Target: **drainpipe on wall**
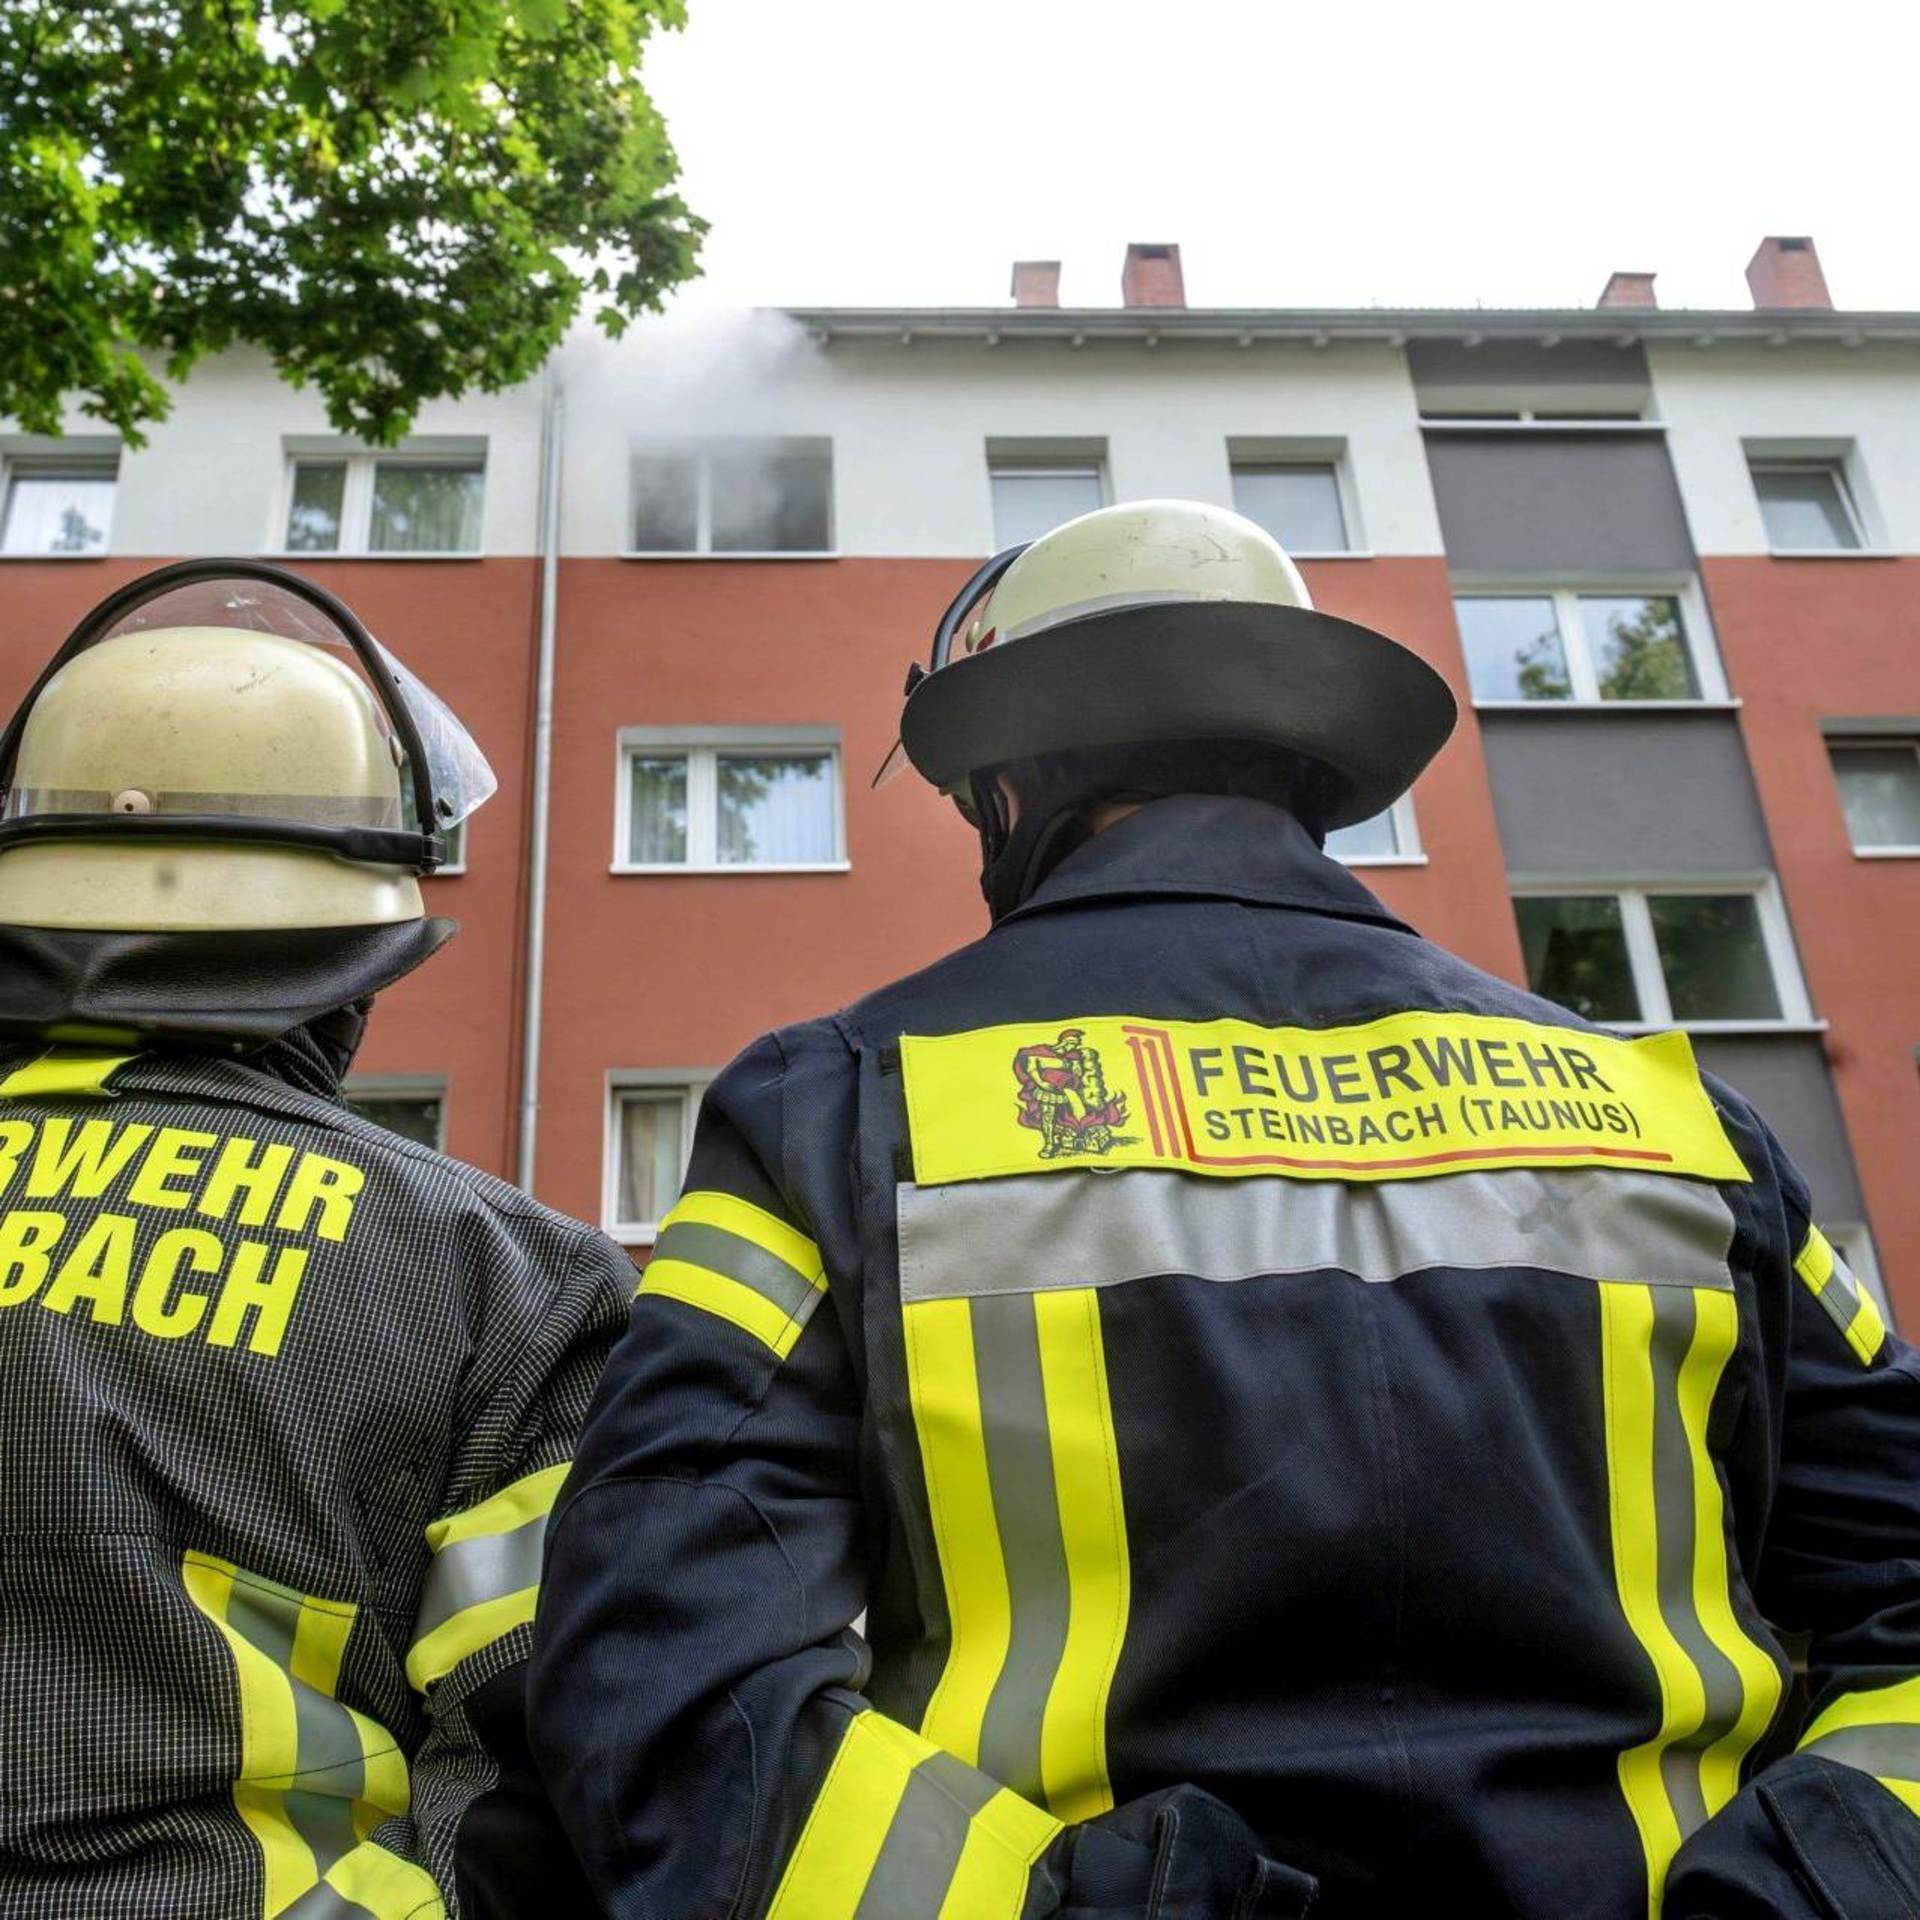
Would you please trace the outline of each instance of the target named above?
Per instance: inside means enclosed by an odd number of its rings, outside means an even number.
[[[541,1054],[557,592],[560,533],[561,453],[564,418],[556,356],[547,363],[543,407],[539,522],[542,572],[540,594],[529,838],[520,1111],[517,1133],[517,1185],[532,1193],[536,1166]]]

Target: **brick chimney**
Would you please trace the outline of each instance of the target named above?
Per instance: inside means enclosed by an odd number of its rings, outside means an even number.
[[[1833,309],[1833,304],[1812,239],[1806,236],[1769,236],[1763,239],[1745,270],[1748,283],[1756,309]]]
[[[1654,287],[1656,275],[1650,272],[1633,272],[1617,271],[1612,273],[1596,304],[1599,309],[1624,308],[1653,309],[1658,305]]]
[[[1175,244],[1132,243],[1127,247],[1122,278],[1122,304],[1130,308],[1185,308],[1186,302],[1179,246]]]
[[[1017,307],[1055,308],[1059,307],[1059,288],[1061,265],[1060,261],[1016,261],[1012,270],[1011,292]]]

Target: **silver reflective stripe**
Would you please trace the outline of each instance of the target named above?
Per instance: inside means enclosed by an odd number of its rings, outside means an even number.
[[[1831,1250],[1832,1268],[1828,1281],[1815,1297],[1843,1336],[1850,1329],[1859,1310],[1861,1295],[1857,1280],[1835,1249]]]
[[[1730,1289],[1731,1211],[1712,1183],[1609,1169],[1547,1169],[1465,1173],[1416,1181],[1348,1184],[1257,1179],[1219,1181],[1151,1168],[1107,1174],[1033,1175],[898,1190],[901,1288],[905,1301],[1108,1285],[1157,1274],[1186,1274],[1217,1282],[1334,1268],[1379,1283],[1428,1268],[1532,1268],[1587,1278]]]
[[[1706,1632],[1699,1615],[1694,1588],[1695,1543],[1698,1525],[1693,1455],[1681,1417],[1679,1378],[1695,1337],[1698,1309],[1693,1292],[1672,1288],[1650,1289],[1654,1317],[1649,1354],[1653,1389],[1653,1480],[1659,1605],[1662,1618],[1700,1677],[1706,1708],[1698,1729],[1673,1741],[1660,1755],[1662,1777],[1683,1836],[1694,1832],[1708,1817],[1701,1774],[1701,1756],[1739,1722],[1745,1701],[1741,1675]]]
[[[321,1880],[293,1903],[280,1911],[277,1920],[380,1920],[373,1912]],[[444,1908],[434,1908],[435,1913],[443,1912]]]
[[[703,1222],[670,1222],[659,1236],[654,1249],[653,1258],[678,1260],[722,1275],[762,1295],[791,1318],[810,1312],[820,1292],[810,1277],[746,1238]]]
[[[413,1638],[417,1641],[455,1615],[471,1607],[539,1585],[548,1514],[544,1512],[510,1532],[475,1536],[443,1546],[434,1556],[422,1596]]]
[[[945,1752],[935,1752],[912,1771],[855,1911],[854,1920],[928,1920],[939,1912],[966,1843],[973,1815],[992,1799],[999,1784]]]
[[[970,1308],[982,1413],[983,1439],[1009,1599],[1009,1644],[982,1722],[979,1756],[981,1769],[1029,1800],[1045,1805],[1041,1768],[1042,1725],[1052,1684],[1067,1641],[1070,1587],[1058,1508],[1036,1319],[1031,1295],[976,1299]]]
[[[1800,1750],[1850,1766],[1880,1778],[1920,1782],[1920,1728],[1892,1725],[1863,1725],[1839,1729],[1818,1739]]]
[[[298,1597],[272,1588],[235,1581],[227,1613],[228,1624],[286,1674],[295,1710],[296,1760],[294,1779],[284,1783],[283,1802],[290,1823],[312,1852],[321,1874],[359,1843],[352,1822],[353,1803],[361,1796],[365,1782],[365,1762],[359,1732],[347,1707],[299,1679],[293,1671],[293,1645],[302,1607]],[[282,1779],[254,1783],[280,1786]]]

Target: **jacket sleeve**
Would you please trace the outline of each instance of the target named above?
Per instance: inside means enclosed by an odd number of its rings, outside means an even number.
[[[622,1250],[597,1233],[582,1233],[559,1258],[535,1261],[537,1288],[525,1287],[525,1249],[514,1247],[510,1306],[488,1304],[471,1399],[463,1405],[448,1509],[425,1529],[429,1558],[406,1662],[407,1678],[421,1695],[429,1734],[411,1766],[415,1850],[443,1889],[453,1890],[461,1920],[502,1920],[535,1912],[590,1913],[577,1864],[532,1766],[526,1738],[526,1676],[546,1523],[571,1461],[593,1387],[625,1320],[635,1272]]]
[[[711,1089],[700,1119],[686,1193],[665,1224],[600,1391],[552,1530],[533,1672],[533,1747],[603,1910],[614,1920],[855,1920],[1009,1920],[1055,1907],[1043,1854],[1062,1829],[1050,1815],[873,1709],[861,1695],[868,1655],[854,1627],[865,1602],[858,1382],[814,1229],[781,1174],[792,1126],[849,1139],[852,1120],[828,1110],[850,1090],[802,1096],[790,1083],[781,1043],[772,1038],[749,1050]]]
[[[1920,1354],[1887,1329],[1873,1300],[1811,1218],[1807,1188],[1771,1140],[1779,1197],[1778,1230],[1763,1233],[1757,1280],[1786,1294],[1784,1378],[1779,1400],[1779,1471],[1754,1591],[1761,1610],[1776,1627],[1806,1640],[1809,1711],[1791,1752],[1773,1761],[1680,1849],[1667,1883],[1668,1920],[1866,1920],[1920,1913]]]

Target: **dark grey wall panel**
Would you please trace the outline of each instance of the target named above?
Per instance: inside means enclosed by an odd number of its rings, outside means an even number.
[[[1488,411],[1510,396],[1514,406],[1549,411],[1571,411],[1585,403],[1597,410],[1631,412],[1643,404],[1651,389],[1644,352],[1637,344],[1623,349],[1610,342],[1568,341],[1550,349],[1530,341],[1500,339],[1472,348],[1450,341],[1412,341],[1407,348],[1409,367],[1423,413],[1444,415],[1458,406]],[[1555,408],[1550,401],[1563,395],[1566,404]]]
[[[1656,435],[1537,435],[1428,431],[1427,451],[1449,565],[1456,573],[1566,575],[1690,570],[1694,553],[1664,440]]]
[[[1702,1067],[1727,1081],[1753,1103],[1777,1135],[1810,1185],[1816,1215],[1828,1224],[1865,1221],[1865,1205],[1822,1044],[1818,1035],[1740,1036],[1695,1035],[1693,1044]]]
[[[1774,862],[1735,715],[1727,712],[1557,712],[1544,708],[1526,712],[1481,712],[1479,720],[1508,870],[1514,874],[1580,877],[1731,875],[1768,871]]]

